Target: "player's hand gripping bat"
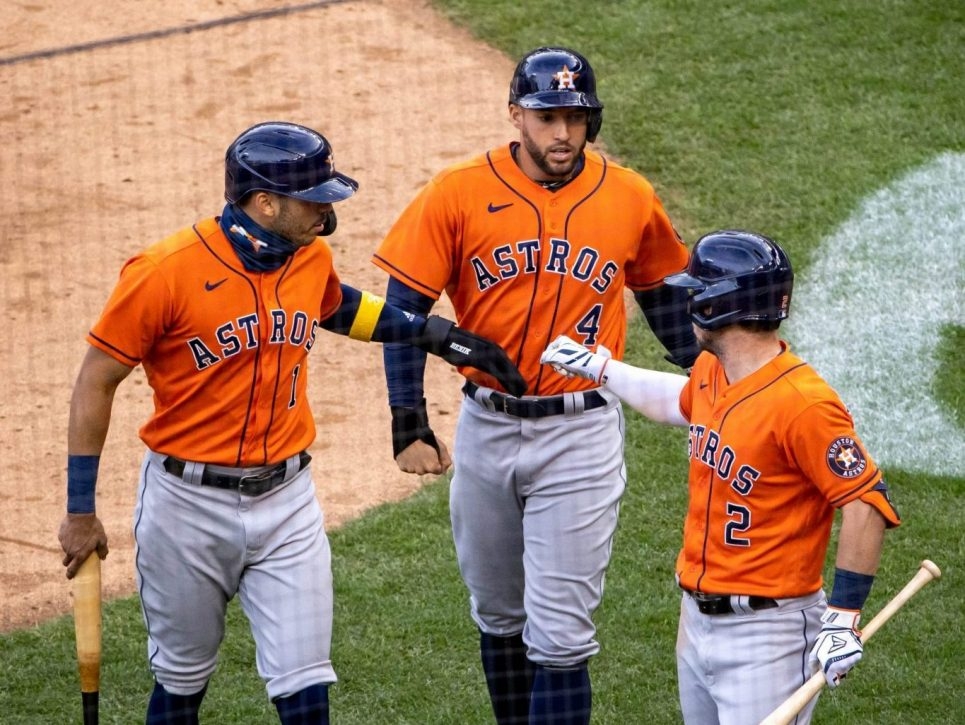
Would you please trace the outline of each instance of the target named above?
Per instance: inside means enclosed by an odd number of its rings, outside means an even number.
[[[862,643],[867,642],[879,628],[885,624],[905,603],[930,581],[940,578],[941,572],[938,566],[926,559],[922,561],[918,571],[896,596],[891,599],[863,629],[861,635]],[[820,691],[826,682],[825,674],[819,669],[816,673],[761,722],[761,725],[787,725]]]

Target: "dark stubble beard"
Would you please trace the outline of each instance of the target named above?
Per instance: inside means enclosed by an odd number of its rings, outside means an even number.
[[[695,325],[694,330],[696,340],[700,349],[709,352],[719,358],[720,349],[716,335],[711,334]]]
[[[545,180],[556,180],[561,181],[567,179],[572,174],[583,148],[576,149],[571,161],[561,170],[560,164],[554,164],[547,159],[548,153],[540,149],[530,137],[523,135],[522,140],[528,154],[536,165],[549,178]]]

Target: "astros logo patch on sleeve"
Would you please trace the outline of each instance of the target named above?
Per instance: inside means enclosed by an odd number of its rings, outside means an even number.
[[[867,460],[860,446],[852,437],[842,436],[833,441],[830,445],[826,455],[827,462],[832,472],[841,477],[850,479],[859,476],[866,470]]]

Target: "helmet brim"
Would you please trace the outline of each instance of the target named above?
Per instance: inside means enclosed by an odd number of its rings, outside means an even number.
[[[706,287],[706,283],[686,272],[681,272],[664,278],[664,284],[669,286],[690,289],[701,289]]]
[[[317,203],[332,203],[344,200],[354,195],[358,188],[358,182],[351,178],[338,172],[334,172],[331,177],[322,183],[310,188],[289,193],[279,192],[291,197],[306,201]]]
[[[569,107],[576,107],[594,109],[603,109],[602,103],[592,95],[583,92],[570,90],[548,90],[531,93],[512,102],[523,108],[530,109],[545,109]]]

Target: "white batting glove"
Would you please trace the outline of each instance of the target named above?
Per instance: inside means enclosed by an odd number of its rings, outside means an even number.
[[[837,687],[845,676],[862,659],[863,647],[858,626],[861,611],[837,608],[829,606],[821,618],[822,628],[810,653],[809,660],[812,670],[822,669],[828,684],[831,688]]]
[[[551,365],[555,371],[568,377],[576,376],[591,380],[599,384],[605,383],[605,368],[611,356],[611,352],[602,346],[598,346],[598,352],[594,353],[583,345],[564,335],[560,335],[548,346],[541,356],[540,363]]]

